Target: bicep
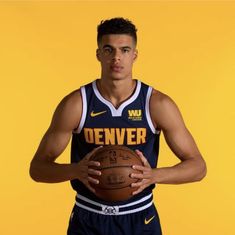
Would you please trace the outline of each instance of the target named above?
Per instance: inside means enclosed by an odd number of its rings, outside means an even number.
[[[64,131],[54,130],[50,127],[47,131],[43,137],[35,154],[33,160],[46,161],[55,161],[55,160],[64,150],[68,144],[71,137],[71,132],[69,131]]]
[[[174,129],[169,129],[163,130],[163,133],[166,141],[168,145],[172,151],[180,160],[184,160],[197,157],[201,155],[194,140],[191,134],[187,129],[186,127],[177,127]]]
[[[180,160],[184,160],[192,158],[196,158],[199,156],[201,156],[196,144],[190,132],[186,127],[181,114],[178,108],[174,102],[167,96],[163,95],[163,96],[161,101],[157,100],[157,103],[155,109],[156,111],[154,115],[157,125],[162,131],[164,135],[166,141],[168,145],[172,151]]]
[[[72,134],[72,131],[77,127],[80,120],[81,112],[82,108],[80,93],[72,93],[72,94],[64,98],[57,107],[54,113],[50,126],[43,137],[35,154],[33,160],[54,161],[64,150],[68,144]]]

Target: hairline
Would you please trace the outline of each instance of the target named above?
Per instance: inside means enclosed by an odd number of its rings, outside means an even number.
[[[107,35],[126,35],[131,37],[134,43],[134,49],[137,45],[137,40],[135,40],[135,39],[131,34],[127,33],[106,33],[108,34],[104,34],[98,39],[97,37],[97,45],[99,46],[101,42],[103,37]]]

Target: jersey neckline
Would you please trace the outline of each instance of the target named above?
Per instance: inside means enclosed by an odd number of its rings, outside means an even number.
[[[97,80],[96,80],[92,82],[92,86],[95,94],[97,98],[109,108],[111,112],[114,117],[122,116],[122,112],[124,108],[128,106],[128,105],[134,101],[135,101],[139,94],[141,87],[141,82],[138,80],[135,81],[137,82],[135,90],[131,97],[125,101],[117,108],[115,108],[113,104],[109,101],[104,98],[99,91],[97,87]]]

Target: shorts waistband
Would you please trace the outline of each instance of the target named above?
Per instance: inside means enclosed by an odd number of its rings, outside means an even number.
[[[122,205],[107,205],[94,201],[79,194],[76,195],[76,200],[75,204],[79,207],[92,212],[105,215],[122,215],[134,213],[144,210],[151,206],[153,203],[153,197],[152,193],[140,199],[133,202]]]

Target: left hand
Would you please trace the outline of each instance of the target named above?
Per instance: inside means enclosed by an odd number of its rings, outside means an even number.
[[[154,183],[153,177],[154,179],[154,174],[153,170],[150,165],[146,158],[144,156],[142,152],[138,150],[135,151],[141,159],[143,163],[143,166],[137,165],[133,165],[133,169],[143,172],[141,173],[132,173],[131,176],[132,178],[139,179],[140,181],[136,183],[132,183],[131,186],[132,187],[138,187],[138,189],[132,193],[135,195],[139,193],[149,186]]]

